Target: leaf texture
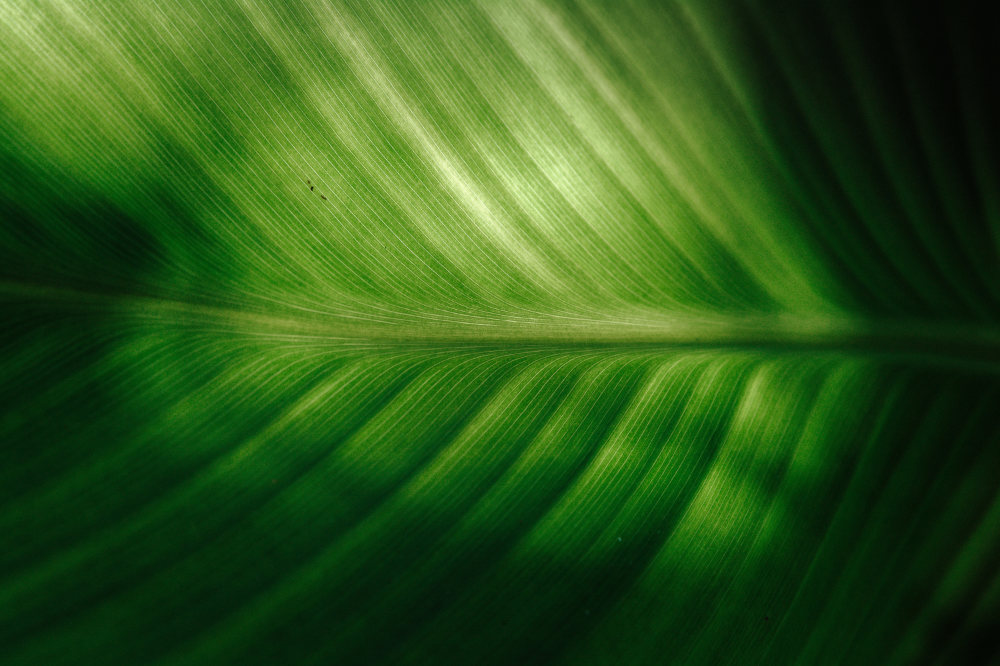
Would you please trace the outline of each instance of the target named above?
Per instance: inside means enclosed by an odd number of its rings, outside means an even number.
[[[0,6],[0,663],[629,664],[985,664],[1000,659],[1000,493],[1000,178],[996,103],[990,94],[997,53],[993,26],[969,8],[774,2],[341,1],[11,2]]]

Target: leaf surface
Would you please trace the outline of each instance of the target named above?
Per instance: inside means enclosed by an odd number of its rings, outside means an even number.
[[[0,535],[0,663],[687,664],[973,664],[995,660],[1000,591],[1000,419],[1000,188],[995,101],[988,93],[997,51],[988,23],[967,9],[857,8],[833,2],[790,8],[774,2],[256,2],[12,2],[0,5]]]

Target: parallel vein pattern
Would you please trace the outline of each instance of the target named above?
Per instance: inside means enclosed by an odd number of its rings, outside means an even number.
[[[172,3],[9,0],[0,7],[0,664],[152,663],[475,664],[977,664],[999,659],[1000,561],[1000,176],[996,101],[988,94],[998,58],[989,23],[965,9],[855,8],[844,3],[507,1],[188,0]]]

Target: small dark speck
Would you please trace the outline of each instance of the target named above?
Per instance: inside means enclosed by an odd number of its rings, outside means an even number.
[[[770,621],[770,617],[769,615],[764,617],[765,621]]]
[[[321,199],[325,201],[328,199],[323,195],[320,195]]]
[[[313,191],[314,190],[314,186],[310,185],[310,191]]]

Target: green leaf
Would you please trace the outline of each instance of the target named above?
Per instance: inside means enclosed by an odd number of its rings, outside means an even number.
[[[119,2],[8,0],[0,15],[0,663],[673,664],[980,664],[997,658],[1000,609],[1000,174],[992,23],[964,8],[851,7],[851,3],[500,1]]]

